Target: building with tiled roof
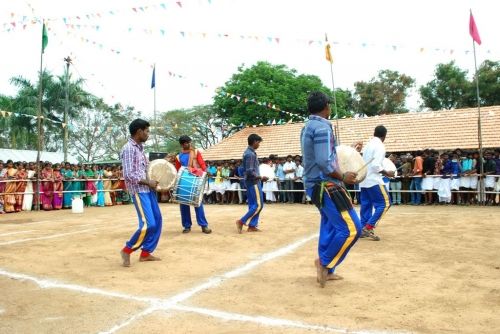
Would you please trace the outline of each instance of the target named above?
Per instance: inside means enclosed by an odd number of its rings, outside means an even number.
[[[407,152],[430,148],[441,151],[459,148],[464,149],[478,149],[478,116],[477,107],[468,109],[462,109],[385,115],[365,118],[347,118],[338,120],[340,143],[350,145],[357,141],[362,141],[365,145],[373,135],[374,128],[378,125],[383,125],[389,130],[384,144],[387,152]],[[247,127],[207,149],[203,154],[206,160],[217,160],[240,159],[247,145],[247,137],[252,133],[256,133],[264,139],[257,151],[258,157],[267,157],[271,154],[282,156],[301,154],[299,137],[304,122],[290,124],[252,127]],[[500,106],[481,108],[482,136],[483,148],[493,148],[500,147]],[[332,121],[332,125],[336,126],[336,121]]]

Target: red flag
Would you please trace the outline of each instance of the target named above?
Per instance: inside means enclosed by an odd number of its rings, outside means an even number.
[[[470,13],[469,30],[469,32],[473,40],[479,45],[481,45],[481,40],[475,21],[471,11]]]

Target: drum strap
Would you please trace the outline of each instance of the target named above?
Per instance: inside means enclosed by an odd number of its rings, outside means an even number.
[[[188,167],[200,168],[199,164],[197,160],[197,150],[193,149],[191,151],[190,149],[189,158]]]
[[[348,193],[344,187],[335,183],[327,181],[323,181],[325,182],[318,183],[314,185],[311,200],[316,206],[320,210],[323,206],[323,197],[325,193],[329,196],[339,212],[347,211],[353,208],[352,201]]]

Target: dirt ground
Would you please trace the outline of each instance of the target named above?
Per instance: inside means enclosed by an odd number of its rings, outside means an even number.
[[[182,234],[178,205],[161,204],[164,221],[163,234],[155,255],[163,258],[161,262],[139,263],[135,253],[130,269],[121,266],[119,251],[138,224],[135,211],[131,205],[105,208],[89,208],[82,214],[73,214],[69,211],[20,213],[0,216],[0,333],[308,333],[323,332],[346,333],[412,332],[417,333],[499,333],[500,324],[500,208],[442,206],[420,207],[400,206],[392,207],[377,229],[381,242],[359,240],[338,270],[345,280],[328,282],[324,289],[319,288],[313,263],[316,253],[319,214],[313,205],[267,205],[262,214],[261,233],[236,233],[234,221],[246,211],[243,205],[211,205],[205,207],[208,220],[214,232],[207,236],[194,226],[191,234]]]

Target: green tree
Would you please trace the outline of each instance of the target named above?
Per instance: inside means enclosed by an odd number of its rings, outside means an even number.
[[[164,112],[159,115],[158,128],[158,135],[162,150],[166,152],[173,153],[178,152],[180,148],[178,140],[181,135],[187,135],[191,137],[195,146],[201,148],[205,149],[221,140],[224,132],[227,134],[230,129],[227,123],[219,118],[213,106],[209,105],[196,106],[190,109],[181,109]]]
[[[22,116],[18,116],[10,122],[10,139],[11,147],[23,149],[36,149],[38,136],[37,131],[36,118],[38,106],[38,93],[39,83],[34,84],[23,77],[19,76],[11,78],[11,83],[19,88],[17,94],[12,100],[10,111],[23,114],[32,115],[31,117]],[[66,87],[65,76],[55,77],[45,70],[42,74],[42,114],[43,118],[42,125],[42,149],[56,150],[62,147],[63,128],[61,123],[63,120],[65,101],[65,91]],[[69,94],[69,118],[77,118],[82,109],[91,107],[93,96],[82,89],[83,79],[73,81],[70,76],[68,88]]]
[[[239,67],[237,72],[232,77],[220,90],[214,98],[214,106],[219,116],[230,124],[266,124],[271,121],[281,119],[285,121],[291,120],[298,121],[307,116],[306,104],[307,96],[311,91],[319,90],[331,96],[331,91],[323,85],[319,78],[312,75],[298,74],[296,70],[290,69],[284,65],[274,65],[262,61],[248,68]],[[340,91],[336,94],[340,117],[350,115],[350,110],[342,109],[348,106],[349,102],[345,100],[347,96],[344,91]],[[275,105],[276,109],[270,108],[268,104]],[[234,95],[239,97],[231,97]]]
[[[77,118],[70,125],[70,136],[72,139],[70,142],[71,152],[81,161],[89,162],[99,160],[117,160],[123,146],[128,139],[129,135],[128,125],[134,119],[140,116],[132,107],[123,108],[119,105],[109,106],[100,99],[96,99],[93,103],[92,108],[83,110]]]
[[[435,110],[459,108],[462,108],[471,106],[471,99],[473,95],[474,87],[467,79],[467,71],[462,70],[452,62],[445,64],[438,64],[434,73],[434,79],[420,88],[420,94],[423,101],[423,106]]]
[[[414,86],[415,80],[408,76],[392,70],[381,70],[376,77],[367,82],[360,81],[355,83],[354,104],[354,108],[357,113],[364,114],[368,116],[397,113],[404,113],[408,111],[405,106],[406,98],[408,95],[408,90]]]
[[[478,70],[480,95],[481,105],[485,106],[489,106],[500,105],[500,61],[485,60],[481,65]],[[475,89],[475,81],[474,86],[473,102],[470,106],[475,106],[477,105]]]

